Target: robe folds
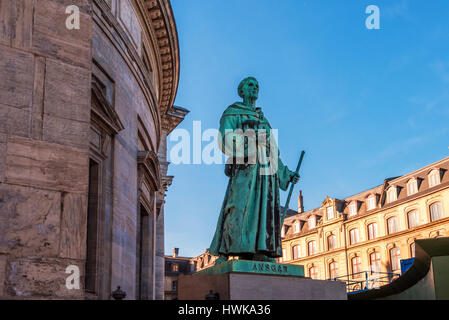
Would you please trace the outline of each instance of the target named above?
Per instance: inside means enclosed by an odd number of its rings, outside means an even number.
[[[220,213],[214,237],[209,249],[211,254],[218,255],[225,255],[262,254],[273,258],[282,256],[281,241],[281,226],[280,189],[286,191],[293,173],[282,162],[278,156],[277,170],[270,174],[260,174],[260,168],[268,162],[258,161],[263,158],[261,148],[257,148],[257,161],[249,164],[229,164],[230,160],[236,162],[234,153],[229,154],[229,150],[223,150],[229,130],[241,129],[244,133],[257,120],[256,130],[263,129],[268,132],[271,128],[267,120],[259,109],[246,106],[240,103],[235,103],[226,109],[220,120],[220,149],[228,155],[231,155],[226,166],[226,173],[230,178]],[[244,144],[246,153],[251,153]],[[274,143],[271,138],[270,143]],[[279,154],[276,147],[277,156]]]

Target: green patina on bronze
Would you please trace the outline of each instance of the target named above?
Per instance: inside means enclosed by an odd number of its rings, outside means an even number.
[[[259,261],[239,260],[230,260],[197,272],[197,274],[220,274],[233,272],[242,273],[250,273],[265,274],[285,276],[297,276],[304,277],[304,267],[300,265],[281,264],[268,262]]]
[[[280,189],[286,191],[290,183],[297,183],[300,175],[288,169],[278,157],[277,171],[270,175],[261,175],[259,170],[261,165],[258,161],[253,164],[236,164],[232,153],[225,167],[225,173],[230,178],[218,221],[214,237],[210,246],[210,253],[220,256],[216,263],[218,265],[227,261],[229,256],[237,256],[244,260],[257,260],[274,262],[274,258],[282,256],[281,241],[281,228],[283,219],[280,206]],[[255,78],[250,77],[243,80],[238,87],[238,92],[244,101],[232,104],[225,110],[220,120],[221,150],[226,153],[224,149],[226,134],[229,130],[234,131],[238,129],[245,131],[251,129],[257,132],[262,129],[269,133],[271,126],[260,108],[256,107],[255,103],[258,97],[259,85]],[[245,146],[245,155],[251,152]],[[240,264],[233,261],[230,265],[236,266]]]

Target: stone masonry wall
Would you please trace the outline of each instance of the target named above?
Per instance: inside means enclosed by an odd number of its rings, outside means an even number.
[[[68,276],[65,272],[68,265],[79,266],[82,282],[85,256],[89,147],[91,71],[92,16],[90,0],[0,0],[0,298],[16,299],[27,298],[39,299],[48,298],[83,298],[83,290],[69,290],[65,285]],[[65,25],[67,17],[66,7],[73,4],[78,5],[81,13],[80,30],[68,30]]]

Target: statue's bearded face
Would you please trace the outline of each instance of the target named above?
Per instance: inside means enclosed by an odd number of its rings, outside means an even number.
[[[243,97],[251,98],[256,99],[258,98],[259,89],[259,85],[257,81],[252,79],[250,79],[243,85],[242,89],[242,93]]]

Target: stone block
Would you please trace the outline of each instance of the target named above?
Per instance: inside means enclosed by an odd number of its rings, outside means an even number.
[[[63,207],[62,211],[61,226],[60,256],[64,258],[79,259],[85,259],[86,253],[87,210],[87,196],[80,194],[72,194],[66,193],[62,195],[62,201]]]
[[[4,286],[6,278],[6,270],[7,256],[5,255],[1,255],[0,253],[0,300],[4,295]]]
[[[13,47],[26,49],[31,46],[33,11],[33,2],[28,0],[2,0],[0,4],[0,43]]]
[[[59,248],[60,212],[61,201],[59,192],[40,190],[32,188],[0,184],[0,253],[7,253],[19,256],[57,256]]]
[[[346,285],[342,282],[322,280],[315,280],[308,278],[292,276],[280,276],[261,274],[257,274],[231,273],[221,274],[206,274],[180,275],[178,284],[179,300],[205,300],[205,296],[211,291],[219,294],[221,300],[347,300]]]
[[[0,132],[8,134],[12,134],[27,137],[29,136],[30,114],[30,110],[0,104]]]
[[[17,184],[52,190],[87,194],[88,189],[89,159],[87,150],[40,141],[33,140],[16,136],[12,136],[8,138],[7,146],[6,165],[6,173],[5,182],[13,184]]]
[[[33,87],[33,81],[34,59],[32,54],[26,53],[0,45],[0,101],[3,105],[7,105],[22,108],[30,108],[32,103]]]
[[[37,259],[18,259],[9,259],[6,268],[6,275],[5,290],[7,298],[22,299],[27,299],[31,298],[36,299],[82,299],[84,295],[83,290],[84,267],[82,262],[76,260],[43,258]],[[71,274],[66,272],[66,268],[71,265],[78,266],[80,273],[80,289],[68,289],[66,286],[66,280]]]
[[[0,133],[0,183],[4,182],[5,177],[6,159],[6,154],[7,150],[6,147],[7,135],[2,133]]]
[[[86,122],[81,122],[74,120],[66,119],[44,115],[43,120],[43,126],[42,139],[45,141],[52,142],[63,145],[78,147],[85,149],[87,149],[89,145],[90,124]]]
[[[120,11],[119,9],[120,18],[132,41],[136,49],[139,54],[141,53],[141,32],[142,32],[140,24],[136,14],[129,0],[121,0],[120,3]]]
[[[45,85],[45,90],[44,113],[49,116],[86,122],[90,122],[90,102],[91,80],[90,72],[85,69],[58,62],[48,58],[46,62]]]
[[[88,68],[90,68],[92,59],[91,50],[92,28],[92,17],[90,0],[80,0],[76,1],[70,0],[40,0],[36,2],[34,16],[33,37],[32,42],[33,50],[42,55],[47,57],[51,57]],[[66,28],[66,21],[69,16],[66,12],[67,6],[76,4],[80,10],[80,30],[74,29],[70,30]]]

